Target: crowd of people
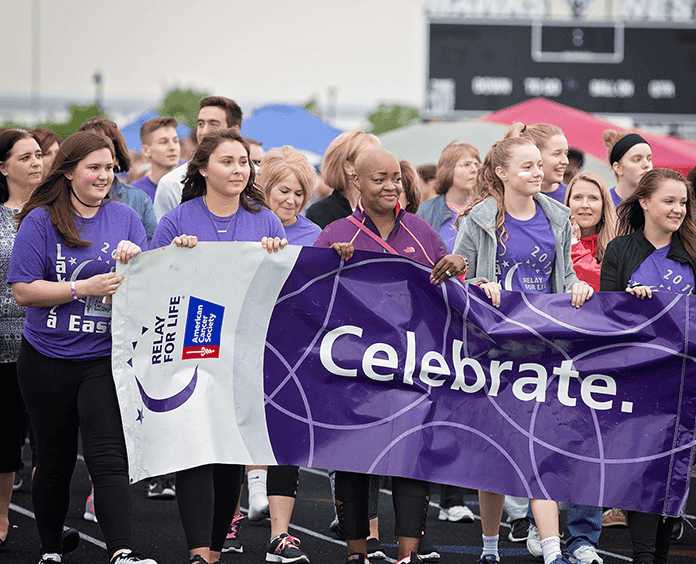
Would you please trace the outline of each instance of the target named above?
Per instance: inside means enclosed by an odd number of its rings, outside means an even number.
[[[129,154],[122,134],[110,119],[92,118],[64,141],[48,130],[0,130],[0,273],[7,284],[2,285],[0,431],[0,550],[9,541],[9,506],[13,488],[21,482],[22,449],[28,436],[32,457],[32,497],[41,544],[41,564],[56,563],[79,545],[79,533],[65,527],[71,478],[78,455],[78,435],[93,485],[85,505],[85,519],[99,522],[111,564],[156,564],[132,550],[132,504],[125,442],[111,368],[110,302],[124,278],[114,272],[116,262],[126,263],[145,250],[171,245],[193,249],[199,242],[252,241],[274,254],[289,244],[332,248],[346,261],[356,249],[407,256],[431,269],[431,282],[437,285],[455,276],[481,287],[496,308],[508,291],[569,294],[568,302],[578,309],[598,291],[628,292],[643,301],[657,291],[693,294],[696,274],[696,230],[692,170],[688,179],[669,169],[653,169],[650,145],[636,132],[605,131],[604,140],[617,185],[610,189],[600,176],[583,170],[583,153],[569,147],[562,129],[548,124],[513,124],[482,158],[474,144],[455,140],[443,148],[438,164],[416,168],[380,147],[379,138],[361,131],[344,132],[330,144],[318,172],[301,152],[287,146],[264,153],[260,142],[240,137],[242,109],[231,99],[213,95],[201,100],[193,148],[182,154],[174,117],[157,117],[141,125],[141,156]],[[288,530],[299,487],[299,467],[211,464],[149,479],[148,498],[176,498],[191,563],[217,564],[223,552],[242,552],[239,522],[270,517],[271,529],[265,561],[287,564],[311,561]],[[568,505],[567,522],[570,538],[561,546],[558,502],[542,499],[528,500],[480,490],[478,494],[482,528],[481,564],[499,564],[499,530],[504,511],[511,526],[508,538],[548,564],[604,564],[597,550],[602,527],[624,524],[630,530],[635,564],[666,563],[671,538],[684,527],[678,519],[614,508]],[[347,564],[365,564],[385,557],[379,541],[377,500],[380,477],[329,469],[336,517],[330,529],[347,542]],[[424,534],[432,484],[414,479],[391,477],[399,563],[436,561],[441,556]],[[462,489],[445,484],[440,487],[440,521],[474,522]],[[240,512],[241,489],[246,478],[249,494],[248,516]],[[537,262],[534,287],[525,282],[531,257]]]

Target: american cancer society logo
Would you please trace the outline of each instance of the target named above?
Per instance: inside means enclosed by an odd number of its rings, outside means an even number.
[[[182,359],[218,358],[220,350],[221,332],[225,306],[223,306],[191,296],[189,302],[183,347]]]

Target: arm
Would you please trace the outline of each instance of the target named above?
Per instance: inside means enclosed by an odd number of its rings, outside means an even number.
[[[563,278],[563,287],[562,291],[567,292],[572,292],[574,284],[581,283],[575,272],[571,258],[572,230],[570,221],[567,221],[563,230],[562,239],[560,247],[563,254],[565,268],[562,274]],[[558,264],[558,256],[556,261]]]
[[[618,268],[619,261],[617,240],[616,239],[608,243],[601,266],[600,283],[600,291],[624,291],[625,289],[620,287]]]
[[[17,282],[12,284],[13,295],[18,305],[30,307],[51,307],[67,303],[75,299],[90,296],[109,296],[114,294],[120,285],[125,276],[110,272],[104,274],[96,275],[88,279],[71,282],[53,282],[45,280],[36,280],[32,282]],[[71,286],[74,283],[76,296],[73,298]]]
[[[477,271],[478,263],[478,249],[480,245],[480,237],[483,235],[481,231],[467,215],[461,221],[459,227],[459,231],[454,245],[453,254],[460,255],[465,258],[468,264],[467,277],[468,281],[475,284],[487,283],[489,281]]]

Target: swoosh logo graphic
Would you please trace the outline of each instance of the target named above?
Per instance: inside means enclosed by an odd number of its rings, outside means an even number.
[[[148,396],[136,375],[136,381],[143,403],[147,409],[153,412],[161,413],[174,410],[182,405],[193,395],[197,382],[198,375],[197,372],[198,366],[196,366],[191,380],[186,387],[176,394],[168,398],[156,399]]]

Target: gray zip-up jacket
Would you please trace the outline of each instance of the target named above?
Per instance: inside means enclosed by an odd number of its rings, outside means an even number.
[[[489,197],[476,205],[461,221],[453,253],[461,255],[468,260],[469,269],[466,275],[467,282],[471,282],[476,284],[497,281],[496,273],[497,243],[495,228],[498,209],[494,197]],[[560,293],[569,291],[574,283],[580,282],[574,271],[570,256],[572,234],[569,208],[543,194],[536,194],[534,198],[550,222],[555,238],[555,258],[551,279],[552,293]],[[506,244],[515,244],[512,240]]]

